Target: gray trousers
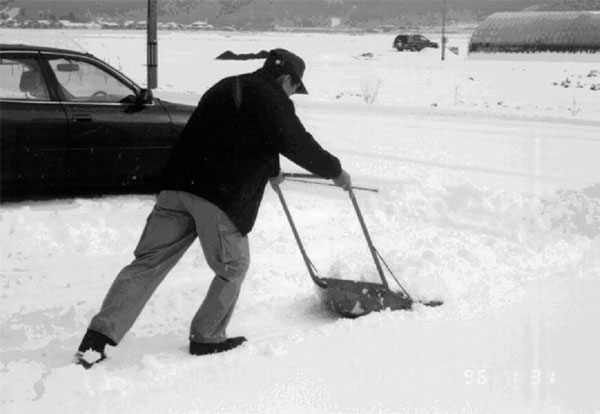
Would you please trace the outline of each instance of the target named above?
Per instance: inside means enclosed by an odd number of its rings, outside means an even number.
[[[222,210],[204,199],[186,192],[174,191],[162,191],[158,196],[157,202],[147,220],[146,225],[134,253],[135,259],[118,274],[104,300],[100,311],[91,321],[89,329],[102,333],[118,344],[131,327],[155,290],[198,236],[205,258],[215,275],[204,300],[192,320],[189,339],[198,342],[223,342],[226,338],[226,330],[236,303],[242,283],[249,266],[249,249],[248,238],[243,236]]]

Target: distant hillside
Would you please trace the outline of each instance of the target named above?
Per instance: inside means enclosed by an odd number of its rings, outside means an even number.
[[[201,19],[215,26],[232,26],[240,28],[265,28],[280,26],[322,27],[331,25],[333,18],[339,25],[351,27],[363,27],[391,25],[397,27],[432,26],[440,23],[442,1],[438,0],[159,0],[159,21],[187,24]],[[134,20],[145,20],[147,0],[94,1],[88,0],[0,0],[0,8],[21,8],[20,15],[33,19],[68,19],[81,22],[102,19],[117,21]],[[573,0],[544,2],[540,0],[447,0],[447,18],[455,24],[479,22],[492,13],[500,11],[542,10],[600,10],[600,0]]]

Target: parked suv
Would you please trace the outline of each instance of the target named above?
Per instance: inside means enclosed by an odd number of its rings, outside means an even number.
[[[402,34],[395,37],[393,44],[393,47],[400,51],[420,51],[425,48],[429,47],[433,48],[437,48],[439,47],[437,43],[431,41],[424,36],[419,34],[412,35],[406,34]]]
[[[0,200],[43,198],[49,196],[98,195],[115,193],[152,192],[158,189],[158,180],[174,142],[194,110],[193,106],[168,102],[155,98],[150,90],[142,88],[118,71],[91,54],[56,48],[0,44]]]

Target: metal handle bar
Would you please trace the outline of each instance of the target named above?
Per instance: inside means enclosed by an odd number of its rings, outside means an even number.
[[[306,252],[292,218],[286,202],[281,190],[278,184],[272,182],[271,185],[277,194],[282,205],[286,216],[302,255],[303,259],[311,277],[316,284],[321,287],[326,287],[326,283],[315,274],[315,269]],[[377,269],[378,273],[383,285],[386,289],[390,289],[382,268],[378,254],[373,244],[352,189],[349,189],[349,195],[358,218],[361,227]]]
[[[386,279],[382,268],[379,259],[377,252],[374,246],[368,231],[361,212],[354,194],[351,188],[348,191],[351,200],[355,211],[359,220],[361,227],[374,261],[379,275],[385,288],[389,290],[389,286]]]
[[[335,184],[310,181],[308,180],[329,180],[324,178],[317,175],[304,173],[284,173],[283,175],[287,180],[291,181],[314,184],[317,185],[336,186]],[[362,187],[356,186],[351,187],[355,190],[374,192],[378,192],[380,191],[376,188]]]
[[[388,290],[390,290],[381,263],[383,263],[402,291],[406,298],[413,300],[393,273],[383,258],[376,249],[373,243],[365,223],[360,209],[352,188],[349,188],[348,193],[357,216],[368,246],[376,266],[379,275],[383,285]],[[277,194],[283,207],[285,213],[309,273],[315,284],[322,288],[327,288],[327,282],[316,275],[316,268],[310,260],[301,241],[297,230],[290,213],[288,207],[281,190],[278,184],[271,182],[273,188]],[[424,302],[417,301],[427,306],[437,306],[441,304],[441,301]]]
[[[272,187],[277,194],[283,207],[284,211],[302,255],[304,261],[310,275],[315,284],[322,288],[326,288],[327,284],[315,274],[316,268],[310,260],[305,250],[300,238],[297,230],[290,213],[286,202],[284,198],[280,188],[278,184],[271,183]]]

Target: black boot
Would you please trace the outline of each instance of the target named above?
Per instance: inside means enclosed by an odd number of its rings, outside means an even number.
[[[85,368],[88,369],[95,364],[105,359],[106,359],[105,348],[107,344],[114,346],[116,346],[116,343],[105,335],[95,331],[88,329],[75,355],[74,362],[81,365]],[[92,351],[100,354],[90,358],[86,357],[85,354],[88,351]]]
[[[218,353],[228,351],[237,347],[246,342],[246,338],[242,336],[227,339],[223,342],[217,343],[201,343],[190,341],[189,350],[190,354],[195,355],[204,355]]]

